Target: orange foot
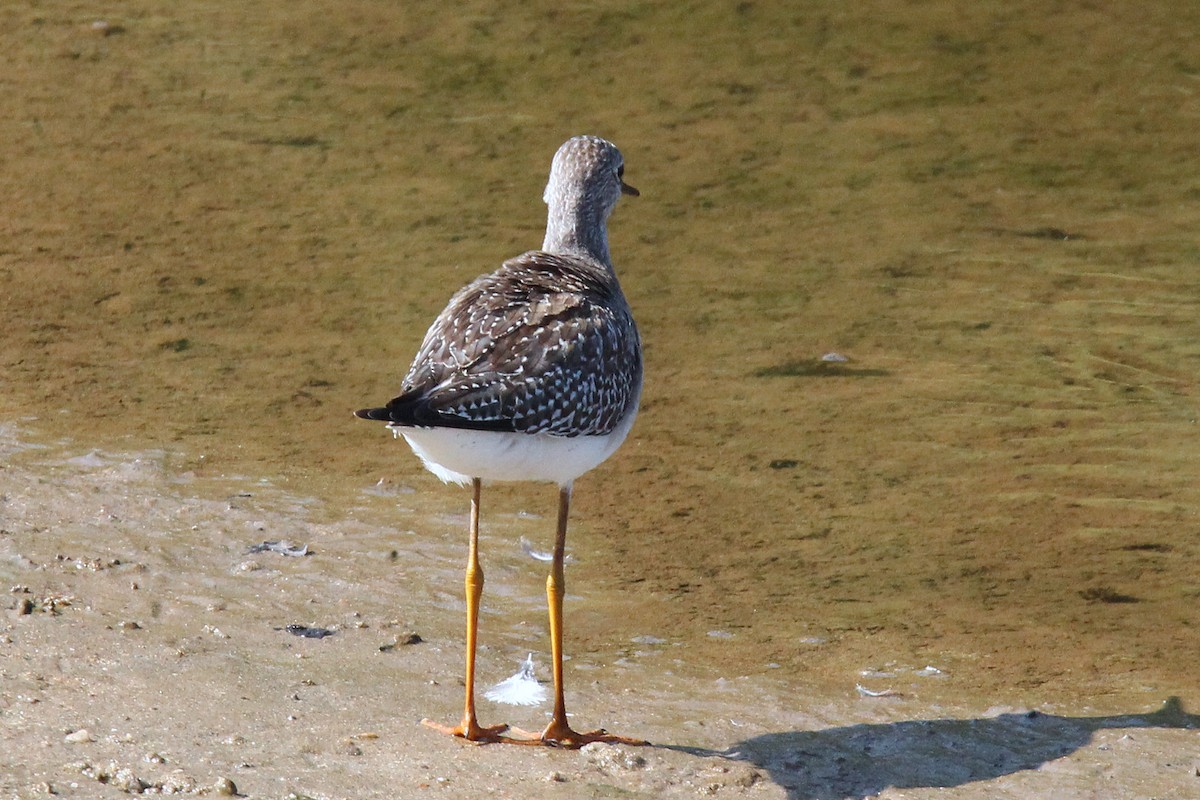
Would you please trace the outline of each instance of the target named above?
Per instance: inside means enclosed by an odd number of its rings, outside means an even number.
[[[423,719],[422,724],[440,732],[462,738],[472,743],[479,744],[485,744],[506,741],[512,741],[501,735],[510,727],[505,724],[486,727],[479,726],[475,720],[468,718],[458,725],[454,726],[446,726],[428,719]]]
[[[513,733],[520,738],[506,738],[505,741],[518,744],[539,745],[568,749],[576,749],[595,742],[621,744],[636,746],[646,746],[650,743],[644,740],[613,735],[602,729],[584,733],[579,733],[571,729],[567,723],[553,720],[540,735],[513,729]]]

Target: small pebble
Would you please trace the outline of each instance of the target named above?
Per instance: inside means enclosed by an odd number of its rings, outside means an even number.
[[[97,780],[103,783],[107,783],[129,794],[141,794],[152,785],[145,781],[128,768],[119,768],[114,770],[114,765],[110,764],[108,768],[108,777],[106,781],[102,776],[97,776]],[[166,785],[162,787],[165,793]]]
[[[92,742],[94,739],[88,730],[84,728],[69,733],[64,737],[64,741],[69,744],[76,744]]]
[[[212,786],[211,791],[215,794],[221,796],[238,796],[239,792],[236,786],[232,780],[226,777],[220,777]]]
[[[562,783],[567,781],[567,778],[560,772],[555,771],[547,774],[544,779],[547,782]]]
[[[271,552],[291,557],[302,557],[310,554],[307,545],[300,546],[296,546],[287,541],[265,541],[260,544],[253,545],[248,549],[247,553],[256,553]]]
[[[414,645],[423,642],[422,636],[414,632],[410,632],[397,637],[397,645],[404,646]]]
[[[326,628],[314,627],[298,624],[291,624],[282,629],[296,636],[306,638],[314,638],[318,639],[334,635],[335,631]]]

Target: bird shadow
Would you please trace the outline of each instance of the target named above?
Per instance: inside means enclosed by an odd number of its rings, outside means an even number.
[[[860,800],[877,795],[887,788],[950,788],[1026,771],[1071,754],[1088,744],[1098,730],[1131,728],[1200,728],[1200,715],[1187,713],[1178,697],[1171,697],[1154,713],[1087,717],[1064,717],[1037,712],[1011,713],[988,718],[915,720],[881,724],[862,724],[817,731],[797,731],[765,734],[742,741],[724,751],[669,745],[665,748],[707,757],[720,757],[755,765],[786,791],[789,800]]]

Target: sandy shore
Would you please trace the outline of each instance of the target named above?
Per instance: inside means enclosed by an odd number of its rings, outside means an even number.
[[[688,648],[653,636],[576,656],[567,668],[575,719],[650,739],[650,747],[592,745],[579,752],[462,744],[420,726],[423,715],[453,719],[459,700],[461,602],[457,598],[457,519],[428,520],[432,535],[380,530],[355,519],[320,521],[312,498],[294,497],[250,477],[202,479],[172,471],[169,454],[80,451],[67,441],[33,446],[12,426],[3,429],[4,468],[0,470],[0,578],[9,592],[0,637],[0,797],[117,797],[131,793],[240,795],[265,798],[345,798],[480,795],[520,798],[667,797],[718,796],[758,798],[1180,798],[1200,796],[1200,718],[1175,704],[1108,715],[940,704],[937,671],[899,666],[862,677],[862,690],[822,695],[804,675],[715,676],[688,662]],[[481,665],[485,680],[503,678],[526,643],[537,653],[541,631],[524,627],[539,600],[508,576],[541,572],[518,548],[497,544]],[[547,709],[513,708],[482,702],[483,719],[536,728]],[[257,542],[282,539],[309,546],[305,556],[247,552]],[[314,640],[289,634],[287,625],[325,626],[333,635]],[[587,593],[569,597],[569,609],[587,605]]]

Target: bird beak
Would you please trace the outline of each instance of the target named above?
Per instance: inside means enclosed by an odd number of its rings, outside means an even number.
[[[640,196],[640,192],[634,187],[626,183],[622,180],[620,184],[622,194],[630,195],[635,197]]]

